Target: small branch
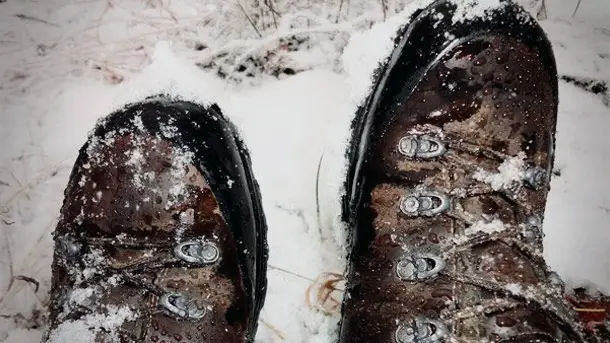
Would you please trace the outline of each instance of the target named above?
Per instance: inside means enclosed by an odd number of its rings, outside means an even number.
[[[383,20],[385,21],[387,18],[387,9],[386,0],[381,0],[382,9],[383,15]]]
[[[544,20],[548,19],[548,13],[546,4],[546,0],[542,0],[542,3],[540,8],[537,14],[538,20]]]
[[[275,28],[277,31],[278,27],[276,15],[279,16],[281,15],[275,10],[273,6],[273,1],[275,0],[266,0],[265,3],[271,13]]]
[[[21,280],[32,284],[35,286],[34,292],[37,293],[39,289],[40,285],[40,283],[36,280],[33,278],[21,275],[20,275],[13,277],[17,280]]]
[[[247,12],[245,8],[242,4],[240,0],[236,0],[241,10],[253,28],[256,32],[259,37],[261,38],[263,37],[261,33],[250,16]]]
[[[608,81],[589,78],[578,77],[566,75],[561,75],[559,78],[564,81],[573,84],[573,85],[593,94],[600,96],[603,103],[606,107],[610,107],[610,87]]]
[[[282,340],[284,340],[286,339],[286,335],[281,331],[274,326],[262,319],[263,318],[259,319],[259,322],[266,326],[269,329],[275,334]]]
[[[339,21],[340,15],[343,7],[344,1],[345,0],[341,0],[339,6],[338,13],[337,11],[337,16],[335,22],[336,23],[340,22]]]
[[[13,285],[14,281],[14,268],[13,264],[12,253],[10,243],[10,238],[8,232],[8,230],[4,230],[5,239],[6,243],[5,249],[8,261],[7,261],[9,268],[9,273],[8,278],[9,282],[7,286],[5,291],[0,296],[0,306],[4,301],[6,296],[10,291]]]
[[[572,17],[575,17],[578,11],[581,4],[581,1],[583,0],[578,0],[578,2],[574,11]]]
[[[268,268],[272,270],[280,271],[280,272],[288,274],[296,277],[302,279],[312,282],[315,282],[315,279],[304,276],[294,272],[292,272],[282,268],[268,264]]]
[[[59,27],[59,25],[55,24],[39,18],[23,14],[15,14],[14,16],[20,19],[25,20],[32,21],[48,25],[55,27]]]
[[[608,83],[606,81],[586,78],[572,76],[566,75],[561,75],[559,78],[562,80],[572,84],[586,91],[597,95],[601,94],[608,93],[609,89]]]
[[[349,18],[351,6],[351,0],[346,0],[347,3],[346,18]]]
[[[316,201],[316,211],[318,223],[318,226],[320,237],[322,237],[322,225],[320,207],[320,198],[319,194],[320,186],[320,173],[324,155],[323,153],[320,157],[317,170],[316,177],[315,191]]]
[[[260,22],[262,29],[263,32],[266,31],[267,27],[265,21],[265,16],[263,6],[260,6],[260,4],[258,5],[260,12]]]
[[[327,33],[331,34],[340,33],[351,33],[356,25],[361,22],[364,22],[372,19],[367,16],[362,16],[351,22],[346,22],[339,24],[335,24],[323,25],[306,29],[283,32],[277,32],[264,38],[244,45],[253,47],[246,51],[236,58],[234,65],[238,66],[244,62],[250,56],[260,49],[283,38],[294,36],[305,35],[316,33]]]

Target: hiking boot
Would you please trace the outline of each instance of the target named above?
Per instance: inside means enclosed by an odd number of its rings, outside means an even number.
[[[506,0],[488,8],[470,1],[437,1],[414,13],[409,24],[399,32],[395,48],[387,63],[378,69],[373,90],[360,109],[354,122],[344,205],[344,220],[349,223],[353,237],[347,274],[348,282],[341,323],[340,342],[396,343],[481,342],[584,342],[573,312],[564,299],[562,281],[547,268],[542,256],[542,223],[552,167],[555,128],[557,117],[557,74],[551,46],[538,24],[520,7]]]
[[[253,342],[258,316],[265,297],[267,252],[265,223],[258,186],[253,178],[248,154],[235,129],[223,116],[217,106],[203,107],[197,104],[156,97],[127,107],[103,119],[97,126],[80,152],[69,180],[59,222],[54,234],[55,244],[51,300],[51,328],[45,340],[50,343],[84,342],[197,342]]]

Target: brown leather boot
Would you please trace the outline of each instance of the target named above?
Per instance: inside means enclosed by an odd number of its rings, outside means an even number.
[[[265,223],[258,186],[252,176],[249,157],[233,126],[224,118],[216,105],[206,108],[187,102],[176,102],[160,97],[126,107],[102,120],[81,150],[70,178],[55,237],[50,331],[46,340],[53,343],[84,342],[181,342],[253,342],[258,316],[265,297],[267,252]]]
[[[498,6],[486,9],[482,17],[462,15],[479,11],[472,1],[437,1],[413,15],[410,22],[398,35],[396,48],[385,65],[378,70],[375,87],[355,119],[344,215],[354,234],[348,272],[348,287],[343,306],[340,342],[394,343],[485,342],[521,343],[584,342],[579,326],[564,299],[561,281],[547,268],[542,256],[542,223],[552,167],[557,108],[557,79],[554,59],[550,44],[538,24],[521,8],[509,1],[500,1]]]

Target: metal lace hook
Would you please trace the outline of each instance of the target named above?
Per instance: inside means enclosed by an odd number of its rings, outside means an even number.
[[[190,320],[198,320],[204,317],[207,311],[205,306],[200,306],[191,298],[185,294],[177,292],[170,292],[161,296],[159,300],[159,305],[171,313],[179,317]]]
[[[441,257],[430,254],[415,254],[406,257],[398,262],[396,266],[396,274],[398,278],[404,281],[418,281],[433,278],[446,267],[446,263]]]
[[[179,244],[175,247],[174,252],[176,257],[190,263],[201,264],[210,264],[219,260],[220,252],[215,243],[195,240],[190,241],[186,241]]]
[[[419,193],[405,195],[400,201],[400,209],[405,215],[414,216],[432,216],[444,212],[450,208],[451,201],[447,195],[436,192],[417,192]]]
[[[447,150],[445,143],[438,139],[425,135],[409,135],[401,138],[398,144],[398,149],[399,153],[410,159],[418,158],[425,159],[429,159],[442,156]]]
[[[437,343],[442,342],[443,339],[449,336],[449,331],[443,323],[437,320],[433,320],[421,317],[416,317],[411,323],[399,325],[395,333],[395,341],[398,343]]]

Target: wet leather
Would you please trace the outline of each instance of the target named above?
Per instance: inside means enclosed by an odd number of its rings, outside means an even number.
[[[247,153],[234,134],[232,126],[215,110],[207,112],[197,105],[186,103],[173,103],[161,98],[139,104],[113,114],[102,121],[80,153],[69,181],[59,223],[54,234],[56,242],[53,270],[51,318],[51,332],[66,321],[80,318],[91,311],[103,313],[108,306],[127,306],[137,315],[116,330],[121,342],[246,342],[253,339],[265,288],[266,249],[264,216],[260,212],[260,195],[251,175]],[[190,264],[176,258],[173,250],[179,242],[202,239],[214,242],[221,252],[219,262],[203,266]],[[159,306],[159,297],[168,292],[181,292],[189,295],[208,310],[203,319],[197,321],[180,319]],[[96,293],[85,301],[82,309],[68,301],[74,290],[94,288]],[[61,248],[67,237],[75,241],[82,247],[76,256],[68,256]],[[112,342],[113,336],[99,333],[97,342]],[[215,167],[213,161],[224,157],[223,163]],[[204,136],[207,130],[222,129]],[[218,168],[226,168],[223,175]],[[232,198],[240,193],[241,199]]]
[[[562,319],[557,321],[555,313],[538,307],[495,286],[511,284],[542,290],[553,289],[549,284],[550,275],[541,256],[541,233],[527,239],[519,234],[522,226],[532,214],[543,217],[548,185],[537,191],[520,186],[516,191],[494,190],[472,177],[478,169],[495,173],[503,161],[475,148],[482,148],[508,157],[523,154],[526,163],[551,173],[557,105],[556,76],[549,45],[541,31],[512,17],[518,9],[512,8],[497,15],[504,21],[484,24],[496,28],[488,33],[458,36],[446,51],[440,48],[445,43],[434,35],[446,29],[456,32],[469,27],[476,32],[484,25],[480,23],[464,24],[462,28],[447,28],[443,23],[427,32],[423,27],[434,26],[429,16],[419,20],[405,31],[418,32],[430,40],[428,48],[414,32],[402,50],[394,52],[390,65],[381,68],[377,85],[354,123],[353,147],[365,147],[350,151],[351,162],[344,217],[353,231],[353,243],[348,270],[348,287],[343,306],[340,342],[394,342],[398,326],[420,317],[445,321],[455,342],[553,342],[557,339],[580,342],[581,336],[574,330],[573,313],[569,312],[559,291],[550,291],[550,297]],[[419,189],[427,189],[450,195],[452,200],[451,213],[427,217],[408,217],[399,210],[400,197]],[[403,256],[414,252],[433,253],[445,258],[446,268],[434,278],[416,282],[401,281],[396,274],[396,265]],[[399,140],[409,134],[427,134],[441,139],[449,145],[448,152],[440,158],[429,160],[409,160],[397,150]],[[505,240],[489,240],[461,249],[454,248],[474,221],[487,221],[499,219],[508,227]],[[470,308],[484,311],[468,318],[455,318],[452,313],[461,313]],[[434,7],[449,18],[452,10],[441,0]],[[488,313],[484,309],[493,309],[497,299],[512,304]],[[509,36],[504,33],[522,25],[522,32]],[[430,66],[417,66],[424,61],[433,61]],[[434,49],[442,51],[436,60]]]

